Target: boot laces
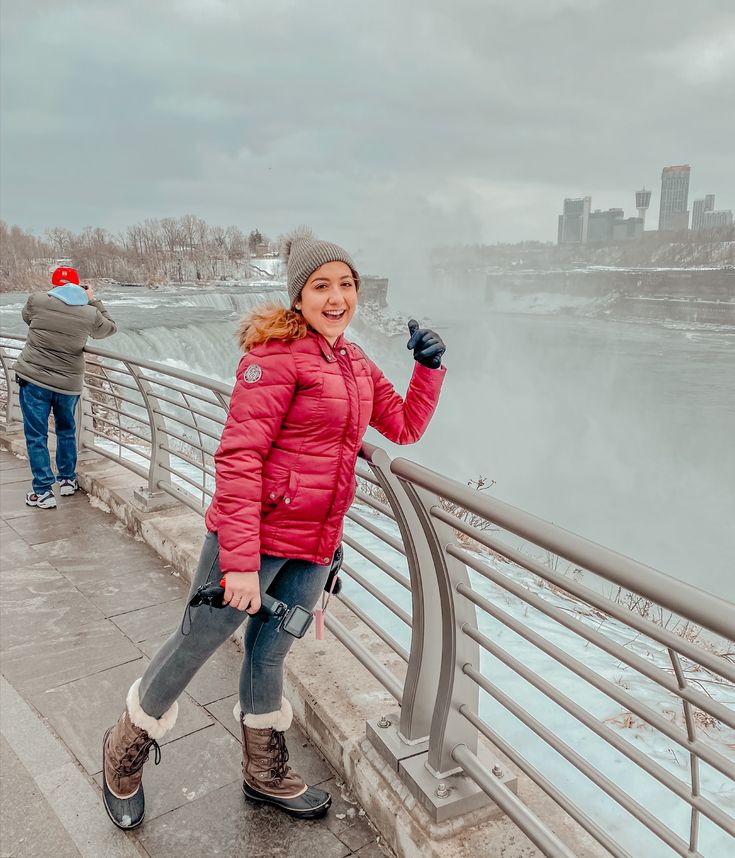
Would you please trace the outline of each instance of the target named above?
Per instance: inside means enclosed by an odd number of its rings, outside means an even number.
[[[287,762],[289,758],[289,753],[286,746],[285,737],[283,731],[272,730],[268,742],[268,750],[274,752],[273,763],[271,770],[271,778],[281,781],[287,776],[289,769]]]
[[[121,759],[115,770],[118,775],[127,776],[134,774],[141,770],[148,758],[152,747],[154,750],[154,764],[157,765],[161,762],[161,752],[160,747],[157,741],[145,735],[140,735],[131,745]]]

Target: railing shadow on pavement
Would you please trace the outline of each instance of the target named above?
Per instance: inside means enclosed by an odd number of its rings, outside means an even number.
[[[518,795],[516,770],[534,784],[611,855],[722,855],[721,846],[735,836],[735,663],[735,605],[423,467],[366,443],[356,469],[357,491],[345,525],[344,591],[336,597],[406,668],[400,677],[334,615],[326,614],[326,627],[396,700],[397,712],[366,723],[366,736],[436,823],[494,803],[548,856],[572,856],[574,851]],[[214,455],[227,415],[231,387],[189,372],[95,348],[86,350],[85,391],[78,406],[79,445],[136,473],[144,482],[134,500],[147,510],[181,503],[203,516],[214,491]],[[1,334],[2,379],[0,401],[6,429],[22,425],[12,370],[23,339]]]

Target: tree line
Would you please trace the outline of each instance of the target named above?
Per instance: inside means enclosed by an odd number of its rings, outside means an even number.
[[[211,226],[201,218],[188,214],[178,218],[148,219],[116,234],[98,227],[87,227],[78,233],[61,227],[50,228],[41,237],[0,220],[0,291],[25,291],[48,287],[50,269],[62,260],[76,268],[83,279],[107,279],[119,282],[152,285],[162,282],[201,282],[236,276],[246,271],[250,258],[277,252],[280,240],[273,242],[256,228],[246,234],[238,226]]]

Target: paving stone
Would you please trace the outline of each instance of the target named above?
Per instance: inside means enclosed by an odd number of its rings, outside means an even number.
[[[232,695],[237,692],[240,671],[242,660],[242,654],[230,640],[222,645],[197,673],[187,687],[187,693],[199,703],[205,705]],[[166,634],[158,637],[143,641],[138,646],[151,658],[170,635]],[[120,618],[115,618],[116,623]]]
[[[118,665],[141,658],[141,652],[107,619],[82,626],[68,629],[53,639],[41,633],[37,639],[15,647],[12,652],[3,654],[2,672],[21,694],[35,694]]]
[[[376,831],[372,826],[354,798],[341,779],[336,776],[331,779],[320,784],[321,788],[327,790],[332,796],[332,804],[326,821],[329,828],[351,851],[356,851],[376,840]]]
[[[376,837],[372,842],[368,844],[354,853],[357,858],[394,858],[393,853],[389,850],[381,846]]]
[[[310,743],[297,723],[293,722],[292,726],[286,733],[286,740],[289,753],[289,765],[302,776],[307,783],[321,786],[334,777],[334,772],[330,766]],[[239,695],[235,694],[205,707],[240,743],[241,739],[239,723],[233,717],[233,709]]]
[[[56,509],[46,510],[41,510],[37,508],[28,508],[33,515],[19,515],[10,519],[3,513],[11,527],[31,545],[37,545],[83,533],[88,537],[91,531],[95,531],[102,546],[105,537],[106,525],[104,521],[88,519],[84,516],[78,514],[68,506],[65,510],[60,503]]]
[[[0,482],[6,487],[12,484],[20,482],[27,483],[31,477],[30,468],[21,466],[0,468]]]
[[[176,600],[181,600],[186,594],[186,586],[181,580],[170,575],[165,576],[155,568],[125,570],[114,574],[108,573],[102,574],[99,580],[77,583],[78,588],[108,617],[113,617],[146,607]]]
[[[11,655],[16,647],[36,640],[41,636],[51,638],[62,635],[66,629],[82,626],[103,619],[102,613],[76,588],[60,575],[52,576],[47,569],[43,572],[48,576],[43,580],[35,580],[25,583],[18,580],[14,586],[8,582],[3,588],[2,599],[3,620],[0,629],[0,641],[4,655]]]
[[[170,634],[181,625],[182,617],[186,603],[185,599],[177,599],[172,601],[140,609],[115,616],[113,622],[134,642],[154,641],[158,643],[150,653],[144,648],[147,654],[153,655]]]
[[[6,451],[2,451],[0,454],[0,471],[11,470],[23,467],[25,467],[28,472],[30,472],[27,459],[22,459]]]
[[[174,811],[147,822],[140,830],[139,839],[151,858],[167,858],[172,855],[188,856],[246,856],[250,858],[303,858],[308,855],[323,858],[346,858],[351,852],[328,828],[324,820],[297,821],[275,808],[251,804],[242,797],[239,779],[237,784],[229,785]]]
[[[32,777],[12,750],[4,738],[0,738],[0,761],[2,772],[0,784],[0,854],[5,858],[35,858],[52,855],[56,858],[80,858],[80,853],[58,819]]]
[[[148,659],[140,659],[74,681],[31,697],[31,702],[47,719],[57,733],[91,775],[101,770],[101,745],[104,731],[117,721],[124,708],[126,695],[133,682],[142,675],[148,664]],[[213,717],[184,694],[179,699],[179,714],[175,727],[160,741],[163,745],[189,734],[197,732],[213,724]]]

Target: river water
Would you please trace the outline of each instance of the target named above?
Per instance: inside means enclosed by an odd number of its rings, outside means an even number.
[[[492,495],[706,590],[735,602],[735,333],[705,329],[679,329],[653,324],[634,324],[557,314],[539,315],[505,314],[455,301],[434,318],[447,344],[448,373],[440,407],[425,437],[415,447],[395,448],[373,433],[370,441],[464,482],[482,476],[495,480]],[[269,284],[212,288],[108,289],[101,294],[121,330],[99,346],[181,367],[230,382],[238,359],[235,331],[240,315],[257,302],[284,294]],[[351,333],[400,390],[405,388],[413,363],[402,336],[388,336],[373,325],[356,323]],[[25,333],[20,314],[25,295],[0,294],[0,328],[7,333]]]

